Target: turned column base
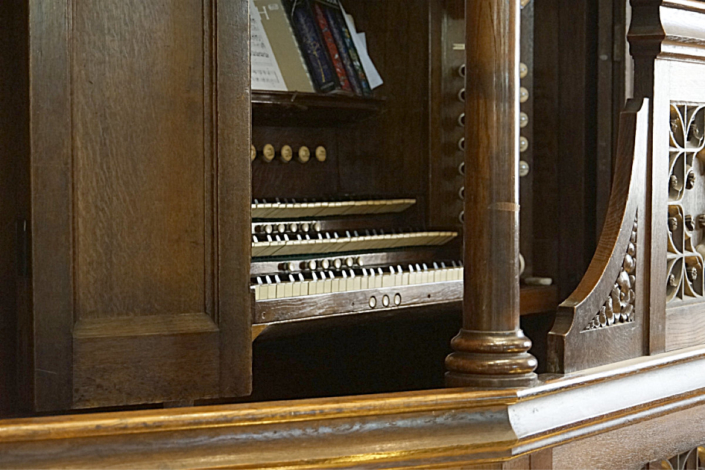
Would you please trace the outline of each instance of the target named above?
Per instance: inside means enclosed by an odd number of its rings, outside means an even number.
[[[520,330],[508,332],[489,332],[473,331],[462,329],[458,335],[452,340],[451,345],[454,351],[446,359],[446,386],[453,387],[503,388],[527,387],[533,384],[538,377],[534,372],[537,366],[537,361],[528,351],[531,346],[531,342]]]

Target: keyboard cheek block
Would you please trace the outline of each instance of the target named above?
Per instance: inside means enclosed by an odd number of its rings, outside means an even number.
[[[376,288],[340,293],[319,294],[285,298],[262,300],[256,302],[253,324],[269,324],[340,315],[380,312],[431,305],[448,305],[461,302],[463,294],[463,280],[454,280],[442,282],[381,288]]]

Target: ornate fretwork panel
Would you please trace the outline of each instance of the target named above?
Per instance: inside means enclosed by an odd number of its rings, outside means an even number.
[[[613,286],[610,294],[605,301],[600,310],[586,327],[585,331],[609,327],[634,321],[634,311],[636,299],[636,274],[637,252],[637,235],[638,223],[635,218],[630,239],[623,261],[621,270]]]
[[[691,450],[664,460],[652,462],[644,466],[642,470],[652,470],[656,469],[663,470],[700,470],[705,468],[705,448],[701,447],[698,447]]]
[[[705,239],[703,235],[705,228],[705,153],[705,105],[672,103],[670,111],[669,185],[668,189],[669,205],[668,212],[667,301],[672,304],[693,302],[701,300],[704,294],[703,261],[705,254]]]

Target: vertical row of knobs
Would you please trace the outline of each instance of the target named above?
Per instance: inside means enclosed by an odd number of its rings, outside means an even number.
[[[520,158],[519,167],[519,174],[521,178],[528,175],[530,168],[528,162]],[[529,142],[527,138],[520,135],[519,148],[521,154],[527,151],[529,147]],[[521,85],[520,90],[520,103],[526,103],[530,98],[528,89]],[[529,117],[525,112],[521,111],[519,121],[520,129],[524,129],[529,123]],[[529,72],[528,66],[524,63],[520,63],[520,78],[523,79],[527,77]],[[523,1],[521,5],[524,5]]]
[[[251,144],[250,154],[252,162],[259,156],[263,162],[269,163],[273,161],[278,155],[280,162],[287,163],[294,159],[294,151],[292,147],[288,145],[283,145],[278,153],[272,144],[267,144],[263,147],[261,152],[258,152],[255,146]],[[296,160],[301,163],[306,163],[310,161],[311,157],[311,152],[309,148],[305,146],[300,146],[296,153]],[[315,150],[314,155],[316,160],[320,162],[325,162],[327,158],[327,149],[323,146],[318,146]]]

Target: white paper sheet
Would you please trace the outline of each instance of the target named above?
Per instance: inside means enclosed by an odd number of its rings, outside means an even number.
[[[383,84],[382,78],[373,63],[368,53],[366,41],[364,37],[364,33],[358,33],[356,29],[354,21],[351,16],[346,13],[342,4],[339,2],[342,12],[356,48],[369,83],[370,86],[373,90]]]
[[[287,91],[287,87],[285,83],[279,66],[273,53],[270,43],[263,26],[260,13],[255,6],[252,0],[250,0],[251,40],[251,86],[253,90],[276,91]]]

